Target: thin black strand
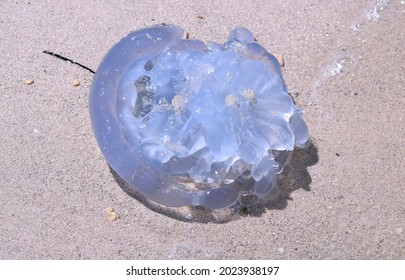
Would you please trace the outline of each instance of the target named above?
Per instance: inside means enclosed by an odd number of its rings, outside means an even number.
[[[91,69],[81,64],[70,59],[55,53],[48,51],[44,50],[43,53],[51,55],[56,57],[65,61],[72,62],[70,63],[75,64],[89,71],[94,74],[96,72]]]

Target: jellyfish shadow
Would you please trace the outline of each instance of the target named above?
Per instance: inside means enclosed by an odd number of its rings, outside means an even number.
[[[208,222],[217,223],[225,223],[230,221],[236,218],[238,214],[234,209],[227,209],[215,211],[199,206],[191,206],[177,207],[179,208],[165,206],[157,203],[147,198],[147,197],[140,193],[133,187],[127,183],[109,166],[111,173],[121,189],[128,195],[144,205],[146,207],[151,210],[155,212],[180,221],[187,222],[210,223]]]
[[[278,186],[273,189],[271,196],[267,200],[257,204],[247,209],[242,209],[242,214],[252,216],[260,216],[267,210],[281,210],[286,208],[288,204],[292,199],[290,194],[299,189],[303,189],[306,191],[311,191],[310,187],[312,180],[308,170],[308,167],[312,166],[318,163],[319,159],[318,154],[318,149],[312,140],[310,140],[309,144],[303,149],[298,148],[294,150],[291,156],[289,164],[286,165],[282,173],[278,175]]]
[[[259,217],[268,210],[281,210],[287,207],[288,201],[292,200],[290,194],[299,189],[310,191],[310,185],[312,180],[308,171],[308,167],[316,164],[319,161],[317,148],[311,140],[307,147],[302,149],[295,149],[292,154],[290,162],[279,175],[278,182],[278,186],[271,192],[271,196],[266,199],[252,206],[248,207],[236,205],[227,209],[219,210],[212,210],[199,206],[186,206],[177,208],[164,206],[157,203],[149,199],[137,191],[127,183],[109,166],[111,173],[121,189],[128,195],[141,203],[150,210],[174,219],[185,222],[210,223],[226,223],[235,219],[247,216]]]

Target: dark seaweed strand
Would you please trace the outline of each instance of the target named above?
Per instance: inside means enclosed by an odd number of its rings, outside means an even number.
[[[43,53],[51,55],[56,57],[65,61],[72,62],[70,63],[75,64],[89,71],[94,74],[96,72],[91,69],[83,65],[68,58],[62,56],[58,54],[48,51],[44,50]]]

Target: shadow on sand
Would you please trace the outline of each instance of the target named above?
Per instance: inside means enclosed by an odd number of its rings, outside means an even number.
[[[258,203],[250,207],[241,207],[237,205],[228,209],[218,210],[211,210],[198,206],[191,206],[175,208],[163,206],[148,199],[126,183],[110,166],[110,170],[121,189],[130,196],[137,200],[151,210],[164,215],[184,222],[213,223],[226,223],[235,219],[248,216],[260,217],[267,210],[281,210],[287,207],[289,200],[292,200],[290,194],[299,189],[303,189],[309,192],[312,181],[307,167],[315,165],[318,161],[318,151],[312,140],[309,145],[303,149],[295,149],[292,154],[290,162],[279,175],[278,182],[278,186],[272,193],[272,198],[264,202]]]

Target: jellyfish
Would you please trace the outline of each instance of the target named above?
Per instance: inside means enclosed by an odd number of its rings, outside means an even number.
[[[256,203],[268,199],[273,189],[277,187],[277,177],[288,162],[293,149],[306,147],[309,140],[308,128],[302,117],[302,113],[289,95],[277,59],[255,40],[252,33],[243,27],[238,27],[230,32],[228,40],[224,44],[187,39],[183,39],[183,29],[175,25],[161,24],[134,31],[115,44],[103,59],[94,76],[89,97],[89,111],[94,134],[101,152],[110,166],[132,188],[155,202],[169,207],[202,206],[209,209],[222,209],[238,204],[242,205]],[[246,200],[246,196],[255,198]]]

